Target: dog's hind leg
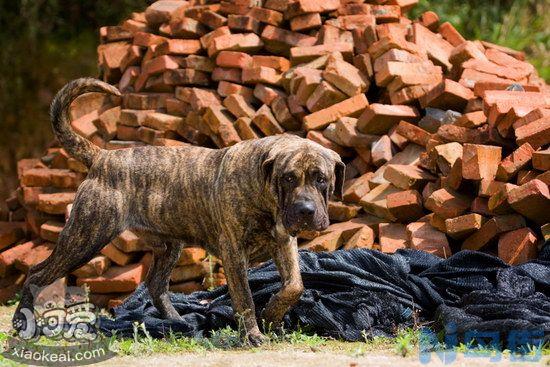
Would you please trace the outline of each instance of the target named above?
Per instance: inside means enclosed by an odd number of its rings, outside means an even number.
[[[88,262],[106,245],[125,229],[126,217],[121,194],[115,191],[96,188],[85,182],[76,197],[70,217],[59,237],[57,244],[49,257],[29,270],[26,281],[21,292],[21,300],[14,316],[13,322],[16,329],[23,327],[24,317],[20,311],[23,307],[33,311],[33,297],[30,286],[44,287],[63,277]]]
[[[169,294],[168,290],[169,286],[170,275],[178,260],[183,246],[182,242],[176,241],[163,241],[159,239],[152,244],[153,252],[153,261],[148,272],[146,280],[146,284],[153,303],[163,318],[177,320],[182,319],[173,306],[169,298]]]

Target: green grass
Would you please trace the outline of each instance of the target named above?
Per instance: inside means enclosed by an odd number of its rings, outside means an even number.
[[[114,336],[110,338],[110,347],[118,356],[141,357],[156,355],[174,355],[190,353],[205,355],[210,352],[221,351],[238,351],[256,353],[264,351],[299,350],[314,352],[322,351],[348,355],[354,357],[366,356],[373,353],[398,355],[404,357],[413,358],[418,355],[418,346],[420,333],[418,329],[412,328],[398,330],[395,338],[380,337],[366,338],[359,342],[348,342],[324,337],[300,329],[293,331],[283,331],[278,334],[271,332],[266,333],[268,339],[266,343],[259,347],[252,347],[243,341],[238,330],[226,328],[213,332],[209,338],[189,338],[176,333],[170,333],[165,339],[158,339],[152,338],[143,326],[136,324],[134,328],[134,334],[132,338],[121,338]],[[469,352],[484,357],[496,355],[496,351],[485,348],[474,347],[461,344],[454,350],[459,353]],[[550,343],[543,346],[529,347],[528,355],[535,355],[540,352],[544,356],[550,356]],[[0,366],[23,366],[0,356]],[[64,345],[64,342],[56,342],[42,337],[38,344],[53,345]],[[1,332],[0,337],[0,344],[7,340],[8,334]],[[501,353],[504,358],[510,358],[511,352],[506,350]]]

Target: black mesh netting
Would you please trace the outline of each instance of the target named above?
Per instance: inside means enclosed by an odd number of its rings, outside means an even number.
[[[285,327],[290,330],[300,325],[319,334],[354,341],[362,339],[364,331],[369,335],[390,335],[400,326],[410,326],[416,321],[436,321],[443,325],[453,321],[458,333],[474,329],[506,332],[512,330],[542,330],[547,337],[550,333],[550,247],[547,243],[537,260],[517,266],[510,266],[493,256],[478,252],[462,251],[445,260],[421,251],[401,250],[392,255],[365,249],[327,253],[300,252],[301,268],[305,291],[299,302],[285,317]],[[190,295],[172,294],[171,299],[184,321],[164,321],[150,301],[147,291],[142,285],[123,305],[114,309],[114,319],[103,318],[100,325],[103,332],[109,334],[116,331],[117,335],[132,335],[134,322],[144,323],[151,336],[161,337],[170,330],[194,337],[206,335],[211,331],[228,326],[236,327],[226,286],[211,291],[197,292]],[[272,294],[280,288],[279,275],[273,263],[269,262],[249,272],[249,280],[258,316]]]

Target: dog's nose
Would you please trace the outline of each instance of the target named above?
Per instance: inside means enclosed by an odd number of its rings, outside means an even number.
[[[301,216],[312,216],[315,212],[315,207],[313,203],[309,201],[305,201],[297,204],[297,208],[298,212]]]

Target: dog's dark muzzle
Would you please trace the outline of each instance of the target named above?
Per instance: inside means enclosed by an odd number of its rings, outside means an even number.
[[[292,234],[303,230],[316,231],[324,230],[329,224],[328,216],[324,208],[318,208],[313,201],[301,200],[290,204],[283,218],[283,224]]]

